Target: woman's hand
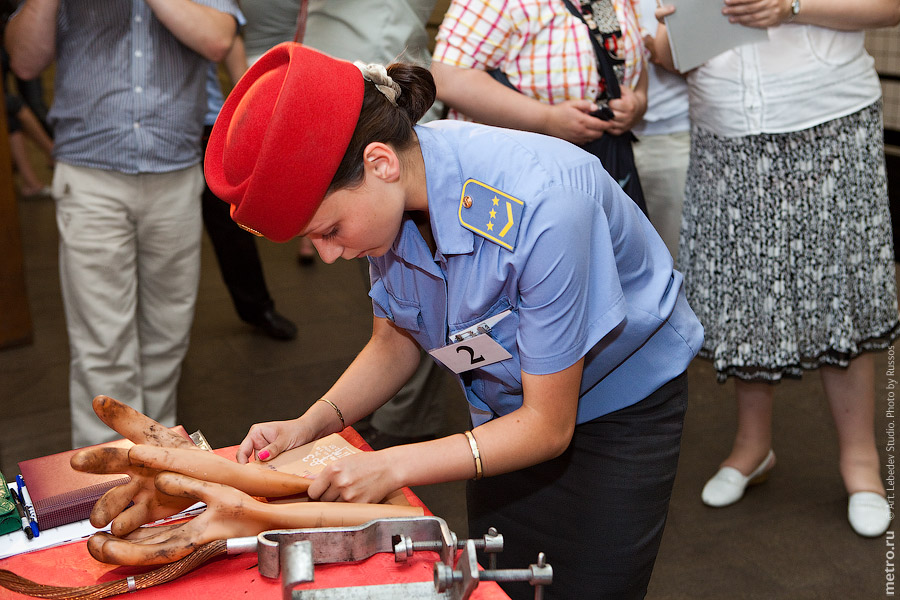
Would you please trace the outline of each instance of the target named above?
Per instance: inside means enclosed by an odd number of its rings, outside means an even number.
[[[722,12],[728,18],[731,23],[735,23],[750,27],[763,28],[773,27],[787,22],[791,16],[791,0],[725,0],[725,6]]]
[[[267,422],[254,424],[240,445],[236,455],[237,463],[246,464],[255,455],[258,460],[267,461],[285,451],[314,440],[314,434],[302,424],[302,417],[292,420]]]
[[[404,486],[397,478],[399,465],[390,459],[390,449],[373,452],[366,452],[345,457],[332,463],[315,476],[307,491],[309,498],[324,501],[341,501],[359,503],[379,503],[392,492]]]
[[[621,135],[629,131],[642,119],[647,107],[646,94],[642,95],[636,92],[626,85],[621,85],[621,97],[609,101],[609,106],[615,116],[609,122],[608,132],[615,135]]]
[[[673,5],[658,5],[657,9],[654,11],[654,15],[659,24],[664,25],[664,21],[665,17],[671,15],[676,11],[676,7]]]
[[[578,145],[583,145],[599,138],[610,128],[609,122],[588,114],[597,110],[599,106],[588,100],[569,100],[559,104],[545,105],[546,111],[544,126],[540,132],[550,136],[557,137]]]
[[[452,66],[435,60],[430,66],[437,88],[437,97],[446,104],[478,122],[490,125],[535,132],[560,138],[579,145],[587,143],[601,137],[607,128],[606,122],[588,114],[598,108],[590,100],[572,100],[550,105],[525,95],[499,82],[483,70]]]

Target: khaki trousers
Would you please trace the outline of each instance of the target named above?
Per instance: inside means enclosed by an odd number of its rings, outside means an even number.
[[[634,159],[639,175],[650,220],[672,254],[673,258],[677,258],[687,171],[690,153],[690,133],[686,131],[669,134],[639,136],[639,143],[633,144]]]
[[[176,423],[176,389],[188,343],[199,282],[202,221],[200,206],[203,177],[199,165],[168,173],[131,175],[58,163],[52,185],[59,235],[59,268],[70,350],[70,402],[73,448],[100,443],[121,437],[95,417],[91,405],[94,395],[105,394],[124,402],[168,427]]]

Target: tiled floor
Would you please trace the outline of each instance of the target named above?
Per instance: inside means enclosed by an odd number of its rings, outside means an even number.
[[[886,597],[887,571],[897,564],[891,539],[866,540],[854,535],[846,521],[846,499],[837,469],[835,434],[817,375],[779,385],[775,430],[778,465],[768,482],[750,491],[742,502],[730,508],[714,510],[702,506],[698,492],[729,448],[735,409],[730,385],[717,385],[708,364],[697,361],[690,369],[691,393],[680,464],[667,527],[648,598],[655,599],[870,599]],[[215,447],[237,444],[253,422],[297,415],[324,390],[361,347],[371,328],[370,308],[358,264],[345,262],[302,268],[296,264],[294,244],[261,243],[269,286],[280,310],[297,322],[301,334],[295,342],[279,342],[263,337],[236,319],[208,243],[204,240],[203,271],[194,329],[180,387],[179,420],[189,430],[201,429]],[[56,267],[56,236],[52,200],[21,201],[20,218],[25,245],[27,280],[35,331],[33,345],[0,351],[0,468],[5,475],[17,473],[16,461],[68,449],[67,344]],[[416,489],[432,510],[461,535],[466,534],[461,483]],[[885,465],[889,454],[883,449],[895,419],[887,413],[889,354],[877,356],[877,428]],[[447,432],[462,431],[466,420],[463,401],[449,388]],[[559,506],[559,518],[578,518]]]

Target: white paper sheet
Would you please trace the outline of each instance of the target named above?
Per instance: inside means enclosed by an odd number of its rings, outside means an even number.
[[[109,527],[101,529],[94,528],[87,519],[40,531],[39,537],[28,539],[24,531],[20,530],[0,536],[0,559],[15,555],[60,545],[86,538],[99,531],[109,531]],[[205,507],[203,503],[198,503],[173,516],[151,524],[156,525],[200,513]],[[14,488],[14,483],[9,485]]]

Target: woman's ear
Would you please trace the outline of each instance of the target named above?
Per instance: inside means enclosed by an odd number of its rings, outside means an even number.
[[[364,169],[367,174],[371,173],[375,177],[386,182],[393,182],[399,180],[401,167],[399,158],[395,151],[389,145],[379,142],[372,142],[366,146],[363,153]]]

